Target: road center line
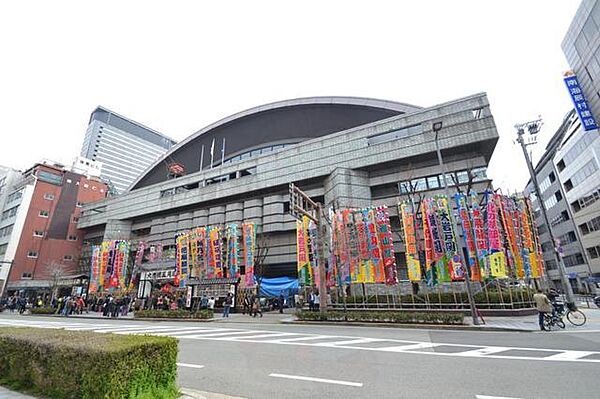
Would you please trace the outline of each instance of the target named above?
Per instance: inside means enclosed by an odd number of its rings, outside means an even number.
[[[203,365],[192,364],[186,363],[179,363],[179,362],[175,364],[180,367],[184,367],[200,369],[206,367]]]
[[[334,384],[358,387],[362,387],[363,385],[362,383],[345,381],[337,380],[325,379],[313,377],[302,376],[290,375],[273,373],[269,375],[270,377],[299,380],[317,382]]]

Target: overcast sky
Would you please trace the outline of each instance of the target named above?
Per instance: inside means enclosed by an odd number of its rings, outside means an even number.
[[[580,0],[476,1],[294,1],[167,1],[144,1],[17,1],[0,3],[0,164],[23,169],[44,158],[67,163],[79,153],[90,113],[99,104],[179,140],[222,117],[260,104],[297,97],[339,95],[372,97],[429,106],[483,91],[487,92],[500,136],[489,171],[495,185],[506,190],[522,190],[528,175],[521,151],[513,142],[515,131],[512,125],[542,116],[546,120],[540,143],[533,153],[539,155],[572,104],[562,81],[562,72],[569,68],[559,47]]]

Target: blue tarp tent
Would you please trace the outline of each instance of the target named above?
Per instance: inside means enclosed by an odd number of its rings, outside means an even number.
[[[263,278],[260,289],[261,288],[260,292],[261,296],[272,297],[278,297],[283,290],[285,298],[293,296],[298,290],[298,279],[294,278],[286,277],[277,277],[275,278]]]

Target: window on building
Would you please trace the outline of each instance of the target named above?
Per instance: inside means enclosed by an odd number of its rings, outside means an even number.
[[[39,212],[39,216],[41,217],[48,218],[49,216],[49,212],[45,210],[40,210]]]
[[[567,221],[571,219],[570,218],[567,210],[563,210],[561,213],[561,216],[563,221]]]
[[[474,119],[480,119],[482,116],[483,108],[477,108],[472,110]]]
[[[64,255],[63,260],[64,261],[71,261],[73,260],[73,256],[71,255]]]
[[[545,224],[541,224],[543,225],[538,226],[538,234],[541,234],[539,235],[546,233],[548,230],[547,226]]]
[[[63,179],[62,175],[55,174],[44,170],[40,170],[37,174],[38,181],[39,180],[50,184],[57,185],[62,185],[62,179]]]
[[[429,189],[436,189],[441,187],[440,182],[438,178],[438,176],[431,176],[426,178],[427,182],[427,185]]]
[[[0,220],[1,221],[8,219],[12,217],[16,216],[19,206],[20,205],[15,206],[15,207],[8,209],[2,213]]]
[[[0,237],[3,237],[10,236],[12,232],[14,224],[8,226],[6,226],[0,229]]]
[[[78,201],[77,200],[76,207],[80,207],[79,208],[83,206],[84,204],[82,202]]]
[[[20,278],[25,279],[31,279],[32,277],[32,273],[30,272],[24,272],[23,274],[22,272],[22,277]]]
[[[566,267],[572,267],[583,264],[584,263],[584,259],[582,254],[581,253],[577,253],[575,254],[563,257],[563,261]]]
[[[597,246],[586,248],[586,250],[587,250],[590,257],[590,258],[595,259],[600,257],[600,245],[595,245]]]
[[[36,251],[31,250],[29,251],[28,252],[27,257],[30,258],[38,258],[38,252]]]
[[[553,247],[552,243],[548,242],[544,242],[542,245],[542,251],[544,252],[548,252],[552,251],[554,247]]]
[[[570,178],[569,180],[565,181],[564,186],[565,190],[568,192],[572,190],[573,188],[573,184]]]
[[[34,230],[33,235],[35,237],[43,237],[44,235],[44,231],[36,230]]]
[[[557,264],[555,260],[546,260],[545,262],[547,270],[553,270],[557,269]]]
[[[472,170],[472,174],[474,178],[474,181],[479,181],[486,180],[488,179],[487,174],[487,168],[485,167],[479,167],[481,168],[476,168]]]
[[[564,160],[561,159],[557,164],[557,167],[559,171],[560,172],[564,170],[566,166]]]
[[[414,125],[387,132],[380,134],[375,135],[367,138],[368,145],[374,145],[392,141],[416,135],[422,133],[422,127],[419,123],[418,125]]]
[[[552,184],[556,179],[554,172],[551,172],[549,175],[549,179]]]
[[[69,235],[68,238],[69,241],[77,241],[78,239],[79,238],[75,235]]]
[[[55,194],[48,193],[44,194],[44,199],[47,200],[54,200],[55,196],[53,195]]]
[[[6,252],[8,245],[9,244],[2,244],[4,245],[0,245],[0,256],[3,256]]]
[[[456,173],[456,178],[458,183],[460,184],[464,184],[468,183],[469,179],[469,175],[467,171],[460,171]]]
[[[548,211],[550,209],[558,203],[557,199],[555,195],[551,196],[551,197],[544,201],[545,206]]]
[[[542,193],[544,192],[550,187],[551,183],[549,177],[547,177],[539,184],[540,192]]]
[[[555,194],[555,195],[557,202],[560,202],[563,198],[562,193],[560,191],[556,191]]]
[[[414,191],[423,191],[427,190],[427,186],[426,179],[424,178],[419,178],[417,179],[413,179],[411,182],[411,186],[413,187]]]
[[[592,232],[600,230],[600,216],[599,216],[592,219],[586,223],[579,225],[579,227],[583,235],[586,235],[592,233]]]
[[[73,216],[72,219],[72,223],[78,223],[79,219],[79,217],[75,216]]]

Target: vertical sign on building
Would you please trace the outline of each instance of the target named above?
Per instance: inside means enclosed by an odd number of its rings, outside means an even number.
[[[564,80],[582,124],[585,131],[588,131],[598,129],[597,123],[588,106],[586,99],[575,74],[571,71],[564,72]]]

